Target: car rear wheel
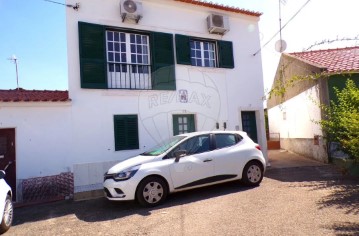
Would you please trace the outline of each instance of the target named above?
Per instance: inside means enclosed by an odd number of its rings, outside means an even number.
[[[7,231],[10,227],[12,223],[13,217],[13,204],[11,200],[11,197],[8,195],[5,201],[3,216],[1,220],[0,229],[0,234],[1,234]]]
[[[250,161],[252,162],[247,163],[243,170],[242,179],[242,181],[245,185],[250,186],[258,186],[261,182],[263,178],[263,167],[259,162],[255,161]]]
[[[164,180],[160,178],[155,176],[151,176],[146,178],[142,180],[137,189],[136,196],[137,201],[143,206],[150,207],[156,206],[160,204],[166,199],[168,192],[167,186]]]

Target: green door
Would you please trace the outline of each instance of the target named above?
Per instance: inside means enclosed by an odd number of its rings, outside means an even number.
[[[174,135],[182,134],[185,133],[195,132],[195,128],[194,115],[173,115],[173,131]]]
[[[255,111],[243,111],[241,112],[242,122],[242,127],[243,131],[247,132],[248,136],[255,142],[258,143],[257,133],[256,120]]]

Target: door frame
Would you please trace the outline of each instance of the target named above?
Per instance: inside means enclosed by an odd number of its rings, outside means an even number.
[[[11,137],[10,138],[10,142],[6,141],[6,150],[4,154],[1,153],[0,155],[4,156],[0,161],[0,169],[4,168],[9,164],[8,169],[7,167],[5,179],[11,188],[13,193],[13,201],[16,201],[16,174],[17,170],[16,165],[16,129],[14,128],[0,128],[0,136],[3,135],[7,138]],[[10,157],[5,155],[10,151]],[[3,163],[2,160],[4,160],[8,163]],[[13,162],[10,165],[9,162],[9,161]]]

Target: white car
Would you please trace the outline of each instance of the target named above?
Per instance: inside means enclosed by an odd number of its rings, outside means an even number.
[[[13,216],[12,192],[11,189],[4,179],[5,173],[3,170],[0,170],[0,218],[1,222],[0,227],[0,234],[6,233],[12,224]]]
[[[198,132],[183,134],[175,136],[144,153],[121,162],[110,168],[104,177],[104,188],[105,196],[110,200],[116,201],[123,200],[137,200],[142,206],[154,206],[163,202],[169,193],[236,180],[240,180],[247,185],[252,186],[258,186],[262,180],[267,164],[258,144],[254,143],[245,132],[237,131],[213,131],[211,132]]]

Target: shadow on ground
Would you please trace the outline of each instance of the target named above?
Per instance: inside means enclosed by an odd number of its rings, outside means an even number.
[[[359,224],[357,221],[356,223],[350,222],[338,222],[331,226],[327,226],[326,228],[334,231],[336,236],[355,236],[359,235]]]
[[[181,205],[204,200],[238,192],[247,191],[251,189],[242,185],[237,181],[233,182],[177,193],[169,195],[167,200],[163,205],[153,208],[142,208],[135,201],[119,202],[111,202],[104,198],[90,200],[77,202],[71,201],[64,201],[42,205],[19,208],[15,208],[15,216],[13,224],[14,226],[26,223],[46,220],[71,214],[75,214],[77,218],[86,222],[94,222],[105,221],[122,218],[132,215],[142,215],[144,216],[151,215],[151,211],[161,209],[165,209],[169,207]]]
[[[309,191],[326,190],[330,190],[327,195],[317,201],[318,209],[330,208],[334,208],[342,210],[347,214],[358,215],[359,220],[359,178],[342,175],[336,166],[326,165],[324,166],[296,167],[290,168],[269,169],[266,174],[266,177],[283,182],[294,183],[292,187],[302,187],[309,188]],[[359,222],[338,222],[333,225],[326,226],[326,228],[334,231],[336,235],[359,235]]]

